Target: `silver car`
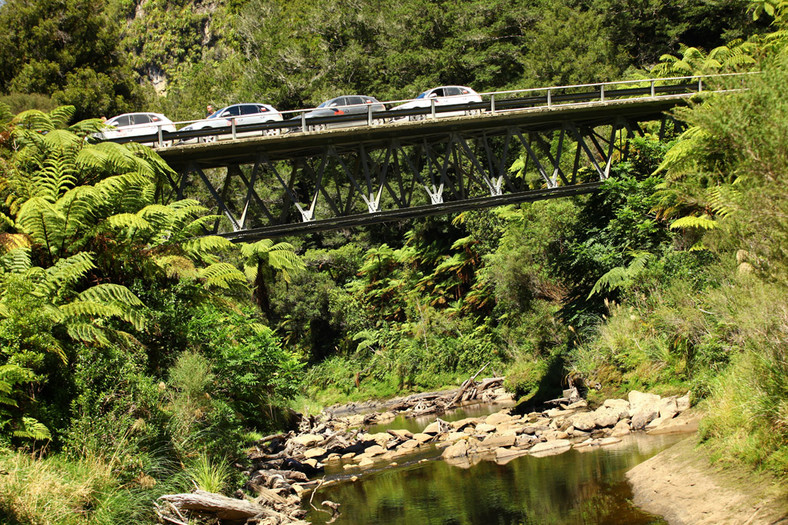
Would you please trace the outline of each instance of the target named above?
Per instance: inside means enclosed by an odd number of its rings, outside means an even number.
[[[444,111],[441,109],[450,106],[472,103],[477,102],[482,102],[482,98],[473,89],[463,86],[440,86],[426,91],[420,94],[416,99],[391,109],[397,111],[413,109],[419,109],[432,110],[433,104],[436,109],[435,116],[440,117],[463,115],[476,113],[481,110]],[[425,111],[424,113],[408,116],[407,120],[424,120],[428,115],[429,111]]]
[[[307,131],[314,131],[331,128],[351,127],[366,124],[370,113],[382,112],[386,110],[385,105],[373,97],[358,95],[346,95],[333,98],[322,103],[314,110],[307,112],[302,116],[307,120]],[[308,120],[323,117],[341,117],[334,122],[316,123],[310,124]],[[340,118],[345,115],[353,115],[358,117]],[[380,123],[380,119],[373,119],[375,124]],[[292,120],[298,120],[303,117],[299,115]]]
[[[233,138],[233,131],[234,127],[272,122],[283,121],[282,114],[271,105],[259,103],[242,103],[228,106],[217,111],[206,118],[195,122],[178,131],[186,131],[222,129],[222,133],[202,136],[192,139],[185,139],[180,142],[211,142],[218,139]],[[270,135],[276,135],[282,131],[278,128],[251,131],[239,130],[234,133],[235,138],[251,136]]]
[[[160,129],[165,132],[175,132],[175,125],[164,115],[156,113],[141,112],[139,113],[128,113],[119,115],[105,121],[106,129],[99,133],[95,134],[96,138],[103,140],[132,139],[136,137],[157,135]],[[145,144],[154,144],[154,142]]]

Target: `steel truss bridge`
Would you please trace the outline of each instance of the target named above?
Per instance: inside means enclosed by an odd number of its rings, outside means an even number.
[[[643,134],[646,123],[661,134],[666,126],[666,112],[702,91],[725,91],[737,88],[730,81],[742,82],[743,76],[728,76],[661,79],[482,94],[483,102],[412,110],[406,115],[391,111],[370,114],[367,121],[348,127],[331,129],[332,119],[322,119],[329,129],[303,132],[298,120],[251,126],[260,136],[203,143],[174,145],[156,150],[179,176],[170,180],[173,194],[180,198],[193,196],[201,184],[213,198],[212,204],[228,221],[217,221],[214,232],[237,241],[329,230],[594,192],[610,176],[613,163],[626,159],[629,139]],[[523,169],[515,173],[509,168],[519,158]]]

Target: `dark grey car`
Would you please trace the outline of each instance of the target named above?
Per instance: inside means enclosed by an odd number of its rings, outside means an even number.
[[[347,95],[334,98],[324,102],[315,109],[305,113],[304,117],[307,122],[307,131],[316,131],[324,129],[358,126],[368,123],[368,119],[371,111],[373,115],[377,112],[386,111],[385,105],[373,97],[357,95]],[[339,117],[337,121],[325,122],[308,122],[312,120],[326,117]],[[383,123],[380,119],[373,118],[373,124]],[[341,118],[345,115],[359,116],[357,118]],[[301,119],[301,114],[292,120]]]

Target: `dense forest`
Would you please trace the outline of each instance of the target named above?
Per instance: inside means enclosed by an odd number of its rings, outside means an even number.
[[[237,465],[256,438],[291,425],[293,411],[314,413],[323,406],[456,385],[488,362],[525,407],[553,397],[570,382],[587,386],[590,401],[635,388],[665,394],[687,392],[706,413],[698,438],[716,460],[784,478],[788,471],[788,225],[786,134],[788,130],[788,3],[780,0],[616,0],[310,1],[6,0],[0,7],[0,509],[11,523],[152,523],[152,502],[161,493],[198,487],[232,494],[242,483]],[[170,200],[166,188],[170,169],[150,148],[91,141],[105,117],[128,111],[161,111],[174,120],[202,117],[205,105],[263,101],[283,110],[315,105],[330,97],[353,92],[389,99],[409,97],[438,84],[462,84],[483,91],[634,78],[753,70],[745,90],[701,96],[672,115],[681,125],[661,139],[655,131],[628,142],[628,155],[597,194],[243,245],[200,233],[217,219],[202,200]],[[510,171],[529,177],[516,162]]]

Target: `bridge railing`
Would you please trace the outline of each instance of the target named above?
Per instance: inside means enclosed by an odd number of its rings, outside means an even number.
[[[626,80],[477,93],[482,101],[457,103],[437,103],[433,97],[427,106],[404,109],[395,107],[418,99],[408,99],[384,101],[383,105],[389,109],[376,111],[371,103],[365,114],[344,114],[332,116],[306,117],[319,108],[310,108],[280,112],[282,120],[253,124],[238,124],[236,117],[229,118],[226,126],[187,130],[182,128],[207,120],[203,119],[175,122],[178,131],[170,132],[164,130],[164,124],[159,124],[157,132],[150,135],[108,139],[114,142],[138,142],[163,147],[191,142],[211,142],[218,139],[234,139],[247,136],[276,135],[291,133],[318,133],[330,128],[356,126],[366,126],[375,127],[396,124],[403,121],[417,121],[457,115],[477,116],[483,114],[493,115],[536,108],[549,108],[585,104],[603,104],[611,101],[629,98],[654,99],[661,97],[713,91],[728,91],[735,88],[725,84],[719,87],[714,84],[718,81],[739,78],[743,88],[745,79],[756,72]],[[457,100],[468,95],[457,95]]]

